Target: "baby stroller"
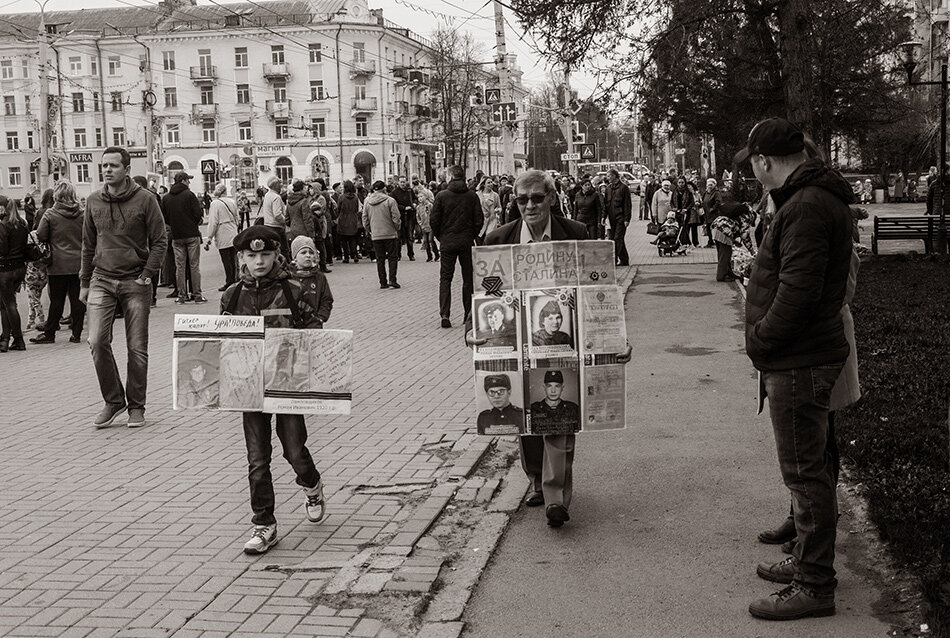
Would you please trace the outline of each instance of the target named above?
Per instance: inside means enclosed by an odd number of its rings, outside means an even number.
[[[657,244],[658,255],[662,257],[667,256],[673,256],[679,254],[685,254],[687,247],[683,246],[679,240],[680,228],[679,224],[675,221],[675,216],[670,216],[667,220],[661,227],[657,237]]]

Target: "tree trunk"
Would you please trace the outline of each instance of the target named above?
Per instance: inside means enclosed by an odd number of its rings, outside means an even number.
[[[811,19],[807,0],[785,0],[777,6],[777,14],[779,25],[779,46],[781,53],[786,115],[788,119],[810,135],[815,135],[814,120],[814,113],[812,105],[813,73],[809,52],[811,44]],[[824,147],[825,140],[816,140],[820,147]]]

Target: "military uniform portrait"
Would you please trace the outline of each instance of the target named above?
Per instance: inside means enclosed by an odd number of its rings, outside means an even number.
[[[561,292],[554,296],[543,293],[532,293],[528,295],[528,307],[530,314],[530,340],[533,354],[549,354],[573,352],[575,348],[575,318],[572,306],[573,293]]]
[[[484,351],[489,353],[508,352],[514,352],[518,344],[516,323],[517,317],[515,310],[497,298],[492,297],[487,299],[476,299],[474,303],[475,307],[476,335],[477,339],[485,339],[486,343],[479,346],[479,352]]]
[[[196,408],[213,409],[219,406],[219,387],[220,341],[214,340],[182,340],[177,344],[178,352],[176,377],[177,399],[177,408]]]
[[[518,405],[523,399],[521,376],[515,372],[492,372],[476,371],[477,392],[476,399],[476,407],[478,411],[477,430],[479,434],[519,434],[524,432],[525,416],[523,408]]]
[[[578,369],[573,366],[563,366],[559,368],[544,368],[532,369],[529,373],[529,392],[530,408],[529,433],[534,435],[543,434],[573,434],[581,430],[581,419],[579,401],[579,378]]]

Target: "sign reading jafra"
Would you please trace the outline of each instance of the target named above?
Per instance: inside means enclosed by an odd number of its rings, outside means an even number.
[[[215,160],[208,159],[206,160],[201,160],[201,170],[202,174],[212,174],[216,173],[216,164]]]
[[[73,163],[93,163],[93,153],[79,152],[81,153],[69,153],[69,161]]]

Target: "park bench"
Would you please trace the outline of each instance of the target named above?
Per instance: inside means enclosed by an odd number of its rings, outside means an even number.
[[[873,231],[871,241],[872,254],[878,254],[878,242],[886,240],[920,240],[924,241],[925,252],[931,252],[935,236],[936,218],[932,216],[894,217],[879,217],[874,218]]]

